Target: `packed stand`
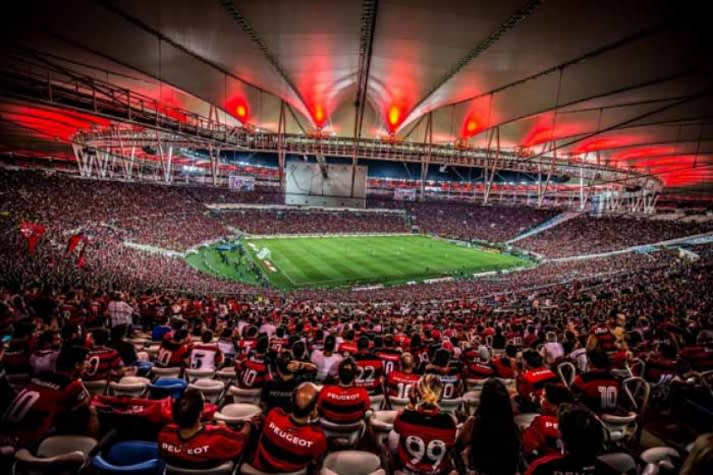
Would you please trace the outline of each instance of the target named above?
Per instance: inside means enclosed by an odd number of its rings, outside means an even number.
[[[711,428],[713,400],[709,370],[713,370],[713,296],[707,286],[713,279],[713,262],[708,256],[691,263],[665,254],[635,272],[611,274],[586,281],[577,280],[534,293],[526,291],[485,302],[425,302],[415,299],[387,305],[278,297],[254,299],[242,297],[178,296],[160,292],[129,293],[35,285],[28,281],[2,291],[0,331],[6,338],[1,357],[0,392],[3,461],[21,472],[65,463],[116,474],[131,464],[154,468],[154,473],[212,469],[245,473],[305,473],[327,468],[336,473],[372,473],[381,468],[394,473],[430,474],[465,473],[534,474],[579,473],[667,473],[710,473],[712,436],[699,434]],[[66,453],[47,461],[48,447],[62,444]],[[652,435],[669,446],[651,450]],[[135,455],[121,458],[122,449]]]

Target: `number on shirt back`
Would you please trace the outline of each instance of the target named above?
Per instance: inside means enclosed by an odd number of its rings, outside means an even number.
[[[157,362],[162,366],[167,366],[170,362],[172,356],[172,352],[164,349],[163,348],[159,350],[157,358]]]
[[[455,385],[452,383],[447,383],[443,385],[443,393],[442,397],[445,399],[452,399],[455,391]]]
[[[407,384],[402,382],[398,382],[400,383],[397,383],[397,390],[398,394],[396,397],[400,399],[406,399],[409,395],[410,390],[413,386],[413,384]]]
[[[191,368],[194,369],[201,369],[205,355],[204,353],[195,353],[193,356],[193,360],[191,363]]]
[[[87,361],[86,368],[86,374],[89,376],[94,376],[97,372],[99,368],[100,360],[99,356],[93,356]]]
[[[29,412],[40,397],[39,392],[33,391],[23,390],[8,409],[5,415],[5,419],[12,424],[17,424],[21,422]]]
[[[405,446],[406,450],[411,457],[410,464],[415,465],[424,462],[424,458],[426,458],[435,466],[439,465],[445,456],[447,451],[445,442],[441,440],[435,439],[432,440],[426,445],[424,441],[421,437],[411,435],[406,437]]]
[[[601,399],[601,407],[604,409],[612,409],[616,408],[617,402],[617,388],[612,386],[599,386],[598,389]]]
[[[248,369],[243,372],[242,379],[242,381],[245,386],[252,387],[254,383],[257,376],[257,371],[256,371],[252,369]]]
[[[357,369],[357,374],[356,378],[357,382],[362,383],[370,383],[374,381],[375,377],[376,369],[372,366],[366,366],[362,367],[358,366]]]

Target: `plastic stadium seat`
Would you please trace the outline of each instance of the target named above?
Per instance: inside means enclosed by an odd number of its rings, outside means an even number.
[[[213,379],[215,372],[214,370],[206,369],[194,369],[186,368],[184,372],[184,376],[187,381],[191,383],[199,379]]]
[[[459,410],[463,404],[463,398],[455,398],[453,399],[442,399],[439,404],[441,412],[452,414],[456,414]]]
[[[138,376],[145,377],[149,375],[153,366],[153,363],[149,361],[137,361],[136,364],[137,371],[136,372],[136,376]]]
[[[181,398],[187,386],[185,380],[177,378],[160,378],[153,383],[149,385],[149,393],[151,399],[161,399],[169,396],[175,399]]]
[[[227,367],[219,370],[215,373],[216,379],[222,381],[227,385],[233,380],[237,377],[237,375],[234,367]]]
[[[97,441],[91,437],[62,435],[49,437],[43,441],[38,448],[37,453],[33,455],[28,449],[21,449],[15,453],[15,469],[13,473],[38,475],[43,474],[53,475],[76,474],[87,464],[89,453],[97,446]]]
[[[570,362],[562,362],[557,365],[557,373],[562,381],[566,387],[570,387],[574,381],[576,374],[576,368],[574,364]]]
[[[250,404],[237,403],[235,404],[229,404],[224,406],[221,411],[214,414],[214,420],[223,421],[229,424],[235,424],[248,421],[258,415],[262,414],[262,410],[259,406]]]
[[[155,359],[158,353],[160,346],[160,345],[156,344],[158,345],[152,345],[145,348],[144,351],[149,355],[152,360]]]
[[[137,398],[142,397],[146,392],[151,382],[149,379],[135,376],[127,376],[122,378],[119,382],[109,382],[109,393],[115,396],[127,396]]]
[[[487,379],[472,379],[468,378],[467,380],[466,378],[466,388],[470,391],[476,391],[480,392]]]
[[[176,378],[180,377],[182,369],[181,367],[173,367],[165,368],[153,366],[151,371],[154,376],[160,378]]]
[[[380,395],[370,395],[371,407],[372,411],[381,410],[385,400],[385,396],[382,394],[378,394]],[[319,389],[321,390],[321,386]]]
[[[600,418],[609,434],[609,440],[612,442],[618,442],[623,440],[630,435],[630,426],[636,422],[637,417],[636,413],[632,412],[623,416],[608,414],[602,414]]]
[[[598,459],[614,469],[616,472],[624,474],[636,474],[637,466],[635,459],[627,453],[621,452],[610,453],[599,456]]]
[[[681,457],[678,451],[670,447],[655,447],[646,450],[639,456],[646,466],[644,472],[648,474],[657,474],[661,472],[670,473],[674,473],[677,465],[674,461],[678,462]]]
[[[465,408],[465,412],[468,414],[473,414],[477,409],[479,405],[481,392],[479,391],[469,391],[464,394],[462,398]]]
[[[151,341],[149,339],[145,338],[136,338],[128,340],[134,345],[136,351],[140,351],[144,350],[145,347],[149,345]]]
[[[89,392],[90,394],[95,395],[104,395],[106,392],[108,384],[108,380],[98,380],[94,381],[82,381],[85,387]]]
[[[393,423],[399,411],[395,410],[390,410],[386,411],[374,411],[369,420],[369,425],[374,436],[378,446],[382,446],[390,431],[393,430]]]
[[[405,398],[403,398],[389,397],[388,399],[389,407],[393,410],[400,410],[405,408],[409,403],[409,399]]]
[[[92,459],[92,466],[99,472],[105,474],[150,475],[157,475],[162,473],[164,468],[163,462],[159,459],[158,442],[136,441],[123,441],[112,446],[106,456],[98,455]]]
[[[378,456],[369,452],[350,450],[345,450],[332,453],[326,456],[319,475],[386,475],[385,470],[381,469],[381,462]]]
[[[248,463],[241,464],[239,473],[242,475],[274,475],[271,473],[263,472],[258,470]],[[299,471],[287,473],[283,473],[282,475],[305,475],[308,471],[305,469]]]
[[[541,414],[538,413],[525,413],[514,416],[514,420],[517,426],[522,430],[523,430],[530,426],[530,425],[535,418]]]
[[[236,403],[255,404],[259,404],[262,390],[260,388],[254,389],[243,389],[233,385],[227,390],[232,397],[234,402]]]
[[[166,464],[165,471],[165,475],[231,475],[235,469],[235,465],[231,460],[223,464],[213,468],[203,469],[191,469],[183,468]]]
[[[342,448],[349,447],[354,447],[361,439],[364,433],[366,425],[363,421],[359,421],[349,424],[345,424],[335,423],[322,418],[319,421],[323,429],[329,445]]]
[[[195,389],[199,390],[207,401],[216,404],[221,400],[225,391],[225,383],[216,380],[208,379],[199,379],[187,385],[189,389]]]

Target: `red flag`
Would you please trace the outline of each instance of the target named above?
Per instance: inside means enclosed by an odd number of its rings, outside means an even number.
[[[35,250],[40,239],[44,233],[46,228],[40,224],[24,222],[20,226],[20,232],[27,242],[27,251],[29,255],[34,254]]]
[[[77,247],[85,238],[83,234],[83,233],[80,232],[76,234],[71,236],[68,242],[68,243],[65,254],[68,255],[72,253]]]

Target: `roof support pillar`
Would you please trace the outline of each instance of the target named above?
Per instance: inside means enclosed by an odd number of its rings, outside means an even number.
[[[432,135],[432,113],[428,113],[424,141],[426,144],[425,154],[422,155],[421,168],[420,191],[420,200],[425,202],[425,185],[428,174],[428,171],[431,159]]]
[[[285,102],[281,101],[278,123],[277,151],[278,157],[279,176],[280,186],[280,191],[285,192],[285,163],[286,159],[285,146],[286,116],[285,111]]]
[[[486,165],[484,169],[485,177],[485,183],[483,199],[483,205],[487,204],[489,199],[495,176],[497,172],[497,168],[500,157],[500,134],[499,127],[496,127],[491,130],[488,142],[488,148],[486,161]],[[495,140],[495,156],[492,158],[492,144],[494,138]]]

